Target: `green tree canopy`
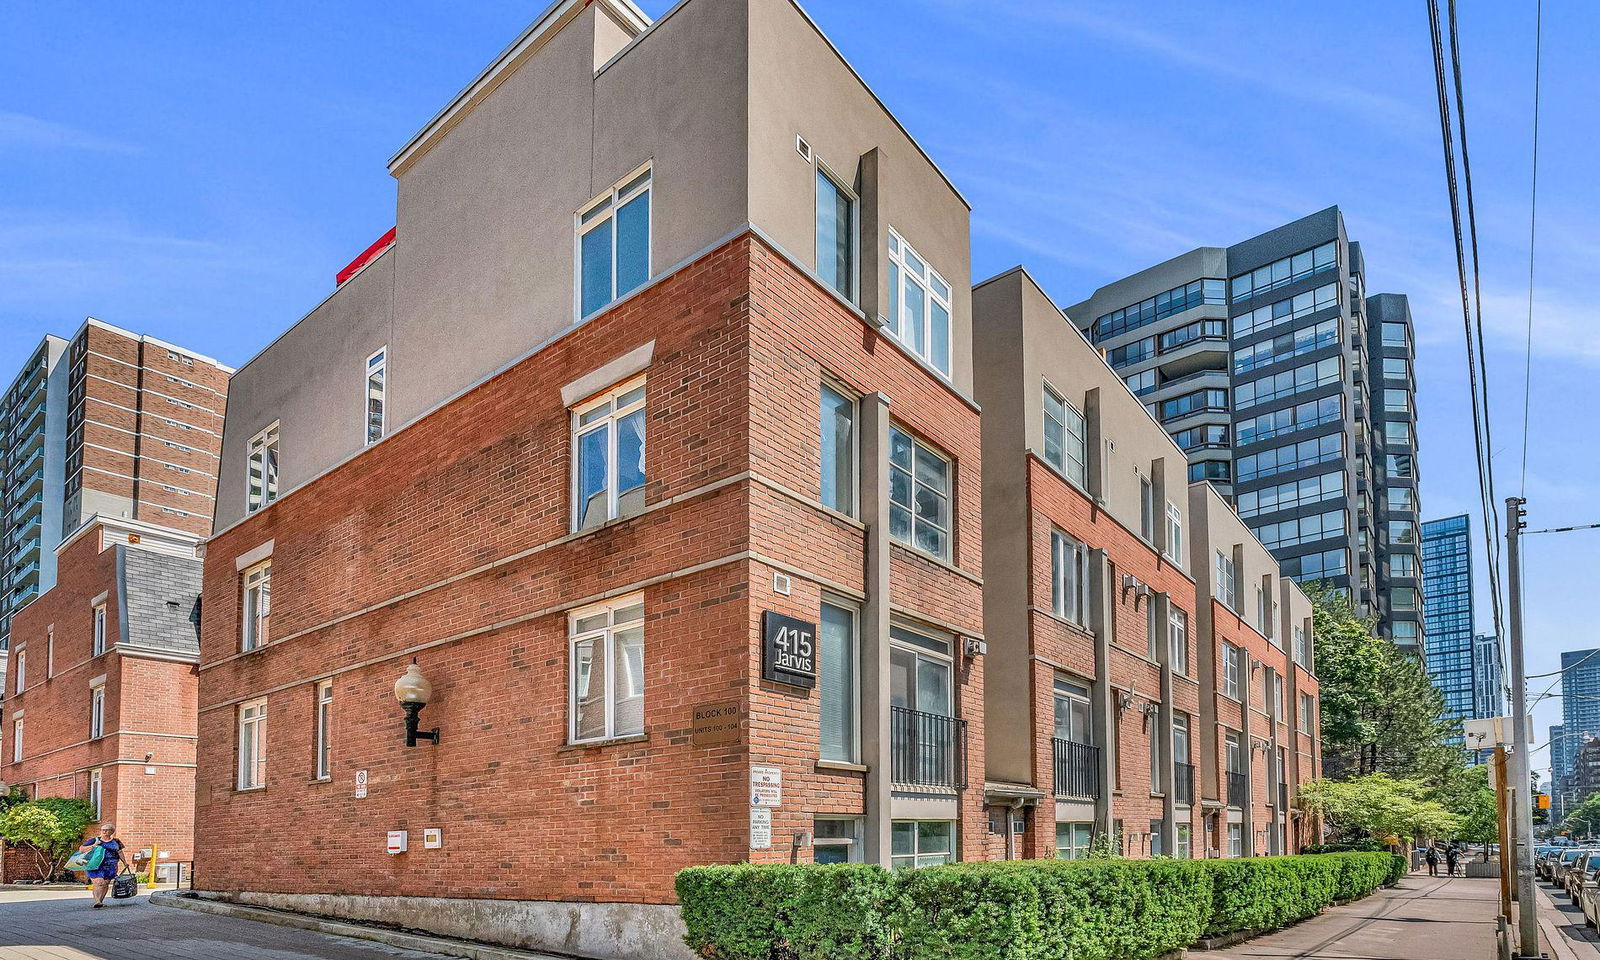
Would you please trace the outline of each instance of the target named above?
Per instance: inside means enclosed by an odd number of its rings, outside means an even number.
[[[9,805],[0,815],[0,840],[29,846],[35,853],[41,880],[49,880],[61,871],[66,861],[82,842],[86,828],[91,823],[93,811],[88,801],[74,798],[48,797]]]
[[[1322,815],[1341,841],[1367,838],[1382,840],[1393,837],[1403,841],[1414,841],[1451,838],[1459,835],[1465,820],[1429,796],[1432,789],[1419,781],[1393,778],[1381,772],[1342,781],[1323,779],[1309,782],[1301,786],[1299,802],[1303,808]]]
[[[1586,798],[1579,806],[1573,809],[1559,825],[1559,829],[1580,836],[1590,836],[1600,831],[1600,793],[1595,793]]]

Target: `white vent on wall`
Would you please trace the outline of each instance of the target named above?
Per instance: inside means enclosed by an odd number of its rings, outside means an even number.
[[[773,582],[773,589],[778,594],[786,596],[790,595],[792,588],[792,578],[786,574],[780,573],[774,573]]]
[[[808,163],[813,161],[813,155],[812,150],[808,142],[804,138],[797,135],[796,140],[796,147],[797,151]]]

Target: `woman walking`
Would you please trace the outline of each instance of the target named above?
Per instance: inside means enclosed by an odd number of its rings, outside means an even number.
[[[93,908],[97,909],[102,907],[112,880],[117,876],[120,865],[126,862],[123,844],[117,839],[115,826],[109,822],[101,825],[98,837],[88,839],[81,845],[80,851],[87,852],[98,846],[103,848],[103,858],[99,867],[86,872],[86,876],[91,882],[93,898]]]

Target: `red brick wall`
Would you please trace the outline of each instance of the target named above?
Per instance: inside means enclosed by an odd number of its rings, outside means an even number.
[[[36,796],[89,797],[89,769],[102,769],[101,819],[116,822],[123,840],[135,848],[155,843],[178,859],[192,858],[193,777],[197,671],[195,665],[120,654],[115,644],[120,631],[115,575],[116,550],[99,551],[99,531],[90,531],[60,553],[57,584],[18,613],[12,625],[12,647],[28,650],[27,687],[20,695],[9,691],[6,702],[6,744],[0,760],[0,781],[27,787]],[[107,653],[92,656],[92,599],[107,592]],[[91,679],[105,676],[104,737],[90,740]],[[20,710],[25,714],[24,757],[22,764],[12,763],[11,720]],[[47,642],[54,628],[54,674],[49,676]]]
[[[959,565],[970,577],[897,550],[891,575],[897,604],[977,634],[981,624],[976,413],[749,236],[701,258],[378,446],[214,538],[206,555],[198,806],[198,882],[203,888],[647,902],[671,900],[671,874],[688,863],[810,857],[791,842],[816,813],[861,813],[861,774],[817,769],[817,698],[760,680],[761,611],[774,610],[814,620],[824,583],[853,596],[863,590],[863,530],[815,505],[818,392],[824,370],[860,390],[886,390],[903,422],[958,458]],[[655,345],[647,377],[646,514],[570,537],[570,418],[559,388],[651,339]],[[567,610],[581,599],[645,582],[645,740],[597,747],[566,748]],[[240,583],[235,557],[273,540],[272,644],[248,655],[237,653]],[[267,788],[242,793],[234,789],[236,704],[264,693],[269,697]],[[422,725],[442,729],[443,743],[406,749],[392,686],[412,652],[436,689]],[[779,765],[785,781],[770,853],[748,850],[749,765]],[[964,845],[981,849],[981,669],[969,664],[958,707],[973,723]],[[740,698],[750,715],[743,741],[699,747],[689,737],[694,705]],[[334,676],[333,782],[312,783],[313,681]],[[411,830],[412,852],[390,860],[382,850],[389,829]],[[773,593],[771,560],[796,573],[790,597]],[[423,828],[443,828],[443,850],[421,850]],[[369,797],[353,799],[357,770],[369,774]]]

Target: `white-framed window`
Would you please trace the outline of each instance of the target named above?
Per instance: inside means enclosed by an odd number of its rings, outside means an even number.
[[[913,353],[947,376],[951,373],[951,286],[895,232],[891,229],[888,241],[889,264],[888,268],[889,310],[887,332]]]
[[[853,191],[818,162],[815,171],[815,227],[817,276],[849,302],[856,302],[858,231],[858,199]]]
[[[1236,858],[1243,856],[1242,835],[1242,823],[1228,823],[1227,828],[1228,847],[1227,856]]]
[[[932,866],[952,862],[955,854],[954,837],[954,825],[952,821],[917,821],[897,820],[892,822],[891,864],[893,868],[920,867]]]
[[[1086,486],[1086,426],[1084,416],[1046,383],[1043,388],[1043,414],[1044,430],[1043,443],[1044,459],[1081,488]]]
[[[1188,676],[1187,618],[1184,611],[1172,605],[1169,609],[1169,624],[1168,628],[1171,664],[1173,673]]]
[[[251,439],[248,452],[247,489],[247,512],[253,512],[275,500],[278,495],[280,457],[279,440],[279,423],[275,421]]]
[[[1222,694],[1237,701],[1241,699],[1241,687],[1242,665],[1240,657],[1241,649],[1227,640],[1221,643],[1221,655],[1223,671],[1222,678]]]
[[[1235,567],[1232,557],[1222,550],[1217,550],[1215,556],[1216,574],[1218,599],[1231,610],[1237,610],[1237,585]]]
[[[12,747],[12,763],[21,763],[24,756],[24,717],[20,713],[13,718]]]
[[[1147,644],[1146,657],[1153,662],[1158,661],[1159,657],[1158,632],[1158,624],[1155,605],[1152,597],[1145,600],[1147,636]]]
[[[645,283],[651,275],[651,168],[646,164],[582,208],[576,217],[578,273],[578,317],[587,317]]]
[[[266,765],[267,699],[261,698],[240,705],[238,709],[238,743],[237,788],[242,791],[266,786]]]
[[[1059,530],[1052,530],[1052,609],[1055,614],[1079,625],[1085,625],[1089,604],[1089,575],[1087,547]]]
[[[642,595],[636,594],[606,604],[577,611],[569,616],[569,743],[609,740],[644,733],[644,608]]]
[[[105,602],[94,605],[92,615],[92,656],[99,656],[107,650],[107,615]]]
[[[1303,666],[1308,663],[1308,652],[1306,632],[1303,625],[1294,626],[1293,651],[1294,662]]]
[[[270,638],[271,590],[272,562],[268,559],[247,569],[244,574],[240,648],[242,652],[248,652],[264,646]]]
[[[1298,728],[1301,733],[1310,735],[1313,731],[1314,705],[1314,697],[1308,693],[1301,693],[1300,698],[1300,707],[1298,719]]]
[[[329,679],[316,683],[315,728],[316,733],[315,752],[315,778],[320,780],[331,779],[331,729],[333,702],[333,681]]]
[[[89,771],[88,782],[88,799],[91,806],[91,816],[93,820],[101,820],[102,810],[103,786],[103,772],[101,768],[94,768]]]
[[[814,819],[813,860],[818,864],[861,863],[863,858],[862,829],[862,819],[858,817],[829,817],[819,816]]]
[[[1062,859],[1081,859],[1087,857],[1091,848],[1094,831],[1094,823],[1057,821],[1055,828],[1056,832],[1056,857]]]
[[[1183,564],[1183,543],[1182,512],[1176,503],[1168,501],[1166,505],[1166,540],[1165,555],[1181,568]]]
[[[386,358],[387,347],[383,347],[372,354],[366,361],[365,374],[366,413],[365,428],[365,443],[369,445],[383,438],[386,431]]]
[[[609,520],[638,513],[644,506],[646,425],[645,416],[646,389],[643,378],[635,378],[573,409],[574,505],[574,531],[597,526]]]
[[[1189,823],[1179,823],[1175,825],[1176,843],[1175,855],[1177,859],[1188,859],[1192,857],[1192,829]]]
[[[100,683],[91,687],[90,739],[98,739],[103,737],[105,732],[104,727],[106,703],[106,696],[104,684]]]
[[[1152,482],[1141,474],[1140,479],[1140,535],[1147,542],[1153,542],[1154,518],[1154,490]]]
[[[1270,641],[1275,641],[1275,632],[1273,626],[1273,612],[1276,606],[1270,598],[1270,593],[1259,584],[1256,588],[1257,608],[1257,616],[1260,632]]]
[[[54,677],[54,628],[53,624],[47,627],[46,646],[46,675],[47,679]]]
[[[855,398],[824,382],[820,390],[820,439],[821,501],[824,505],[848,515],[854,515],[858,456],[857,429],[857,404]]]
[[[27,648],[20,648],[14,651],[13,657],[14,663],[13,670],[15,675],[14,692],[20,694],[25,689],[26,683],[27,661]]]
[[[1150,794],[1162,794],[1164,785],[1162,756],[1163,752],[1163,728],[1154,715],[1147,715],[1145,719],[1149,741],[1150,787]],[[1153,829],[1151,834],[1158,834],[1157,830]]]
[[[826,761],[856,762],[859,756],[858,714],[859,678],[857,611],[853,606],[825,599],[820,607],[819,656],[820,757]]]
[[[890,534],[892,538],[943,559],[949,559],[951,543],[951,496],[952,464],[950,460],[896,425],[891,424],[889,440],[890,477]]]

